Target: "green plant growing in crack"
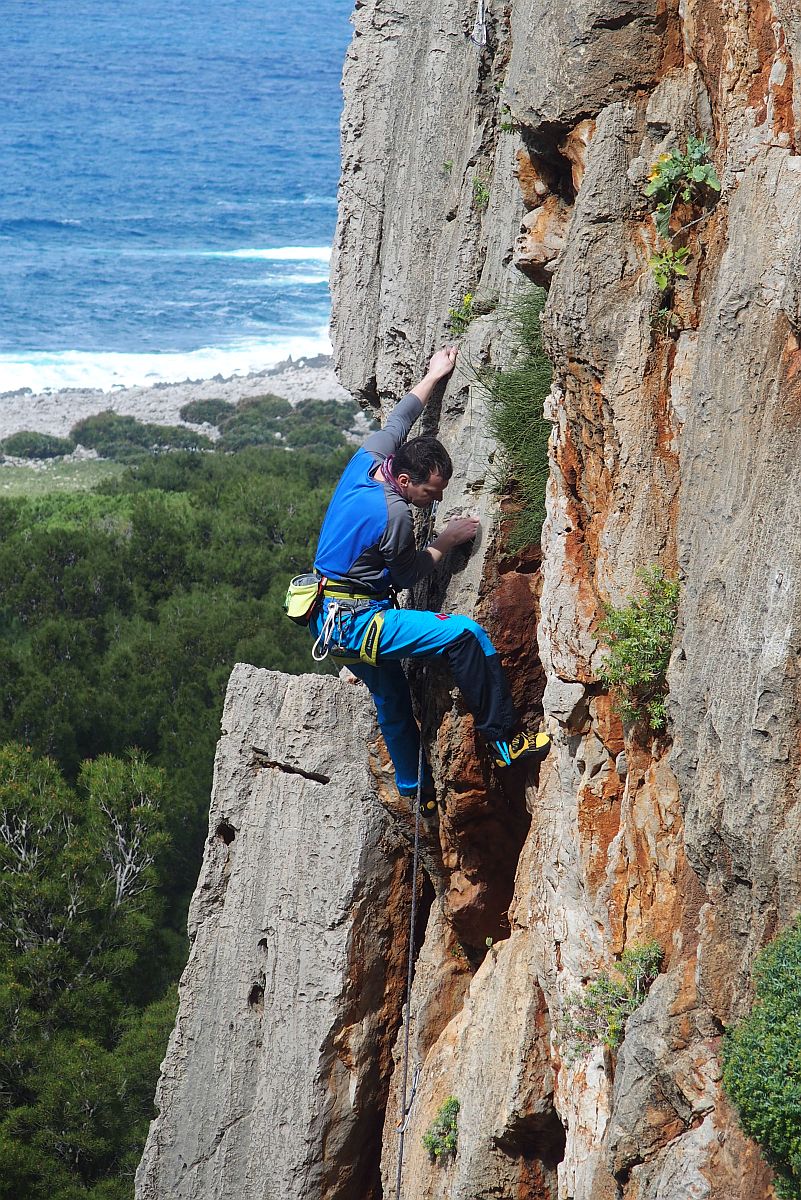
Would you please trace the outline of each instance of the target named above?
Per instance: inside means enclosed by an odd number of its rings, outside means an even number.
[[[651,325],[653,330],[658,334],[673,336],[682,330],[681,322],[668,303],[662,303],[652,312],[651,319]]]
[[[597,629],[609,649],[599,672],[602,682],[613,689],[621,716],[626,721],[640,723],[655,733],[663,732],[666,725],[667,670],[678,613],[679,581],[666,577],[661,567],[655,565],[637,572],[642,587],[624,606],[608,608]]]
[[[490,199],[489,180],[480,174],[474,175],[472,188],[473,204],[476,209],[481,212],[486,211]]]
[[[545,514],[545,493],[549,473],[548,444],[552,426],[543,415],[543,405],[552,385],[552,366],[543,348],[541,320],[545,299],[544,289],[531,287],[498,306],[497,319],[509,332],[512,350],[510,364],[503,370],[489,367],[476,369],[475,377],[488,394],[488,426],[500,450],[500,487],[511,489],[520,506],[514,517],[508,547],[513,551],[539,542]]]
[[[754,962],[755,1003],[750,1013],[728,1031],[723,1044],[722,1087],[737,1110],[743,1130],[760,1145],[776,1176],[776,1193],[785,1200],[801,1200],[801,1016],[801,916],[797,918],[763,949]]]
[[[566,998],[560,1023],[561,1032],[567,1044],[570,1058],[574,1060],[587,1054],[600,1045],[614,1050],[622,1043],[628,1018],[643,1002],[651,985],[659,973],[664,959],[663,949],[656,940],[625,950],[611,972],[603,972],[580,991],[575,991]]]
[[[518,126],[514,119],[509,105],[505,104],[501,107],[499,128],[503,132],[513,132],[517,130]]]
[[[448,325],[451,333],[455,336],[462,336],[476,317],[488,315],[497,309],[499,300],[497,292],[487,292],[482,295],[477,295],[471,292],[467,292],[459,303],[448,310]]]
[[[687,223],[671,236],[670,226],[677,201],[707,209],[714,204],[722,187],[709,156],[709,147],[703,139],[689,136],[685,152],[677,148],[660,155],[652,165],[645,193],[655,201],[654,219],[658,236],[667,243],[657,248],[649,259],[649,266],[661,296],[657,317],[651,322],[657,332],[673,333],[678,323],[672,314],[674,290],[677,280],[688,275],[687,265],[691,257],[689,246],[673,247],[676,238],[701,217]]]
[[[449,322],[449,327],[452,334],[458,338],[466,332],[476,315],[474,308],[474,298],[472,292],[466,292],[460,303],[448,310]]]
[[[657,231],[662,238],[670,238],[670,222],[677,199],[689,204],[699,204],[709,207],[713,202],[712,193],[720,193],[721,185],[714,167],[709,158],[709,148],[705,140],[690,136],[684,154],[678,148],[660,155],[653,164],[644,193],[656,201],[654,215]]]
[[[444,1102],[438,1111],[434,1121],[422,1138],[422,1144],[429,1153],[431,1160],[438,1162],[449,1156],[454,1157],[457,1151],[458,1139],[458,1115],[460,1108],[460,1101],[451,1095]]]
[[[685,245],[674,250],[671,245],[666,245],[664,249],[653,254],[649,259],[649,266],[657,286],[662,293],[672,293],[677,279],[681,277],[688,277],[687,261],[690,255],[689,248]]]
[[[687,264],[690,254],[689,247],[680,247],[675,250],[668,243],[661,251],[657,251],[649,258],[648,263],[660,294],[659,305],[651,320],[652,327],[657,333],[672,334],[679,329],[680,323],[673,310],[675,286],[678,279],[688,276]]]

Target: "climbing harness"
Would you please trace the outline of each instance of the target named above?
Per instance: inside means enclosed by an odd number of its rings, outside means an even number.
[[[421,728],[418,761],[412,876],[412,893],[410,917],[404,1026],[404,1044],[402,1078],[401,1121],[398,1127],[399,1138],[396,1186],[396,1200],[401,1200],[403,1158],[405,1134],[421,1071],[421,1064],[415,1064],[411,1092],[407,1101],[410,1037],[410,1023],[417,911],[417,879],[418,873],[422,794],[423,763],[422,716],[421,712]],[[423,546],[427,544],[433,530],[438,505],[435,501],[431,506],[421,539]]]
[[[486,17],[485,0],[478,0],[478,6],[476,18],[470,38],[471,42],[478,48],[483,48],[487,43],[487,24]]]
[[[381,632],[384,622],[384,612],[380,610],[374,613],[366,627],[357,654],[347,648],[347,635],[342,621],[369,610],[374,602],[369,598],[342,600],[333,599],[329,601],[325,619],[319,635],[313,645],[311,653],[315,662],[322,662],[330,654],[345,662],[363,662],[375,667],[378,658]]]
[[[368,624],[357,653],[345,647],[346,636],[342,620],[369,611],[374,604],[390,600],[397,607],[396,593],[392,586],[382,593],[367,594],[346,581],[315,577],[319,583],[318,599],[328,601],[325,620],[319,635],[312,647],[312,658],[321,663],[330,653],[344,662],[364,662],[372,666],[376,666],[379,649],[380,636],[384,618],[382,609],[376,612]],[[316,600],[308,610],[307,621],[312,617]],[[313,577],[304,576],[298,578],[305,580]]]
[[[384,622],[384,615],[382,611],[378,611],[373,616],[367,626],[359,648],[359,660],[373,666],[377,664],[381,632]]]

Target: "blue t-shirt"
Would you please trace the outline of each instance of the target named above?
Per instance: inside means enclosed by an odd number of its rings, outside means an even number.
[[[324,518],[314,564],[315,570],[332,580],[343,580],[356,585],[367,594],[385,593],[390,583],[399,588],[407,588],[434,570],[432,555],[416,549],[410,505],[387,484],[374,478],[375,469],[405,441],[412,426],[422,412],[423,404],[414,393],[409,393],[396,406],[383,429],[371,435],[351,460],[340,479]]]

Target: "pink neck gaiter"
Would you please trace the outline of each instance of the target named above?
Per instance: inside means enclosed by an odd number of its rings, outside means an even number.
[[[382,472],[385,480],[396,494],[406,499],[395,477],[393,470],[393,456],[388,456],[381,465]]]

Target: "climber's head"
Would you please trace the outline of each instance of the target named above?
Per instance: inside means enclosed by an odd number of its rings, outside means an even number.
[[[433,502],[442,500],[443,492],[453,472],[453,467],[449,454],[441,442],[431,436],[421,436],[405,442],[395,453],[392,460],[393,474],[405,498],[416,507],[429,507]]]

